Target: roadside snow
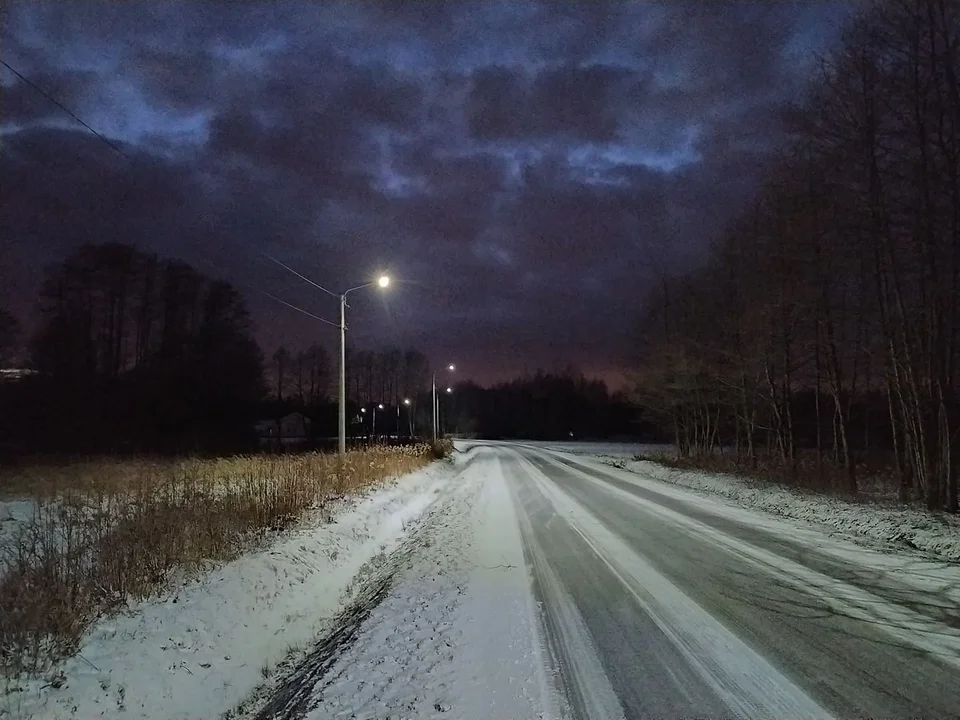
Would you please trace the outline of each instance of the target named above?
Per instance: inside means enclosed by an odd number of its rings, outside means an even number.
[[[237,707],[294,646],[314,637],[349,597],[350,586],[359,569],[374,556],[394,550],[449,481],[450,465],[437,464],[392,482],[343,509],[330,523],[322,510],[314,513],[270,547],[242,557],[167,595],[129,607],[127,612],[94,625],[85,637],[77,654],[59,666],[55,677],[14,683],[0,699],[0,717],[57,719],[123,716],[127,718],[212,718]]]
[[[760,509],[776,515],[821,524],[851,535],[865,537],[888,544],[904,546],[954,562],[960,562],[960,518],[943,514],[932,514],[916,507],[871,502],[857,503],[826,495],[817,495],[795,492],[778,485],[759,485],[738,477],[672,469],[647,461],[630,461],[619,466],[646,477],[704,493],[720,495],[744,507]]]
[[[622,442],[557,441],[526,441],[522,444],[539,448],[563,452],[578,455],[588,455],[602,458],[632,460],[641,455],[650,455],[660,453],[669,453],[673,451],[673,446]]]
[[[559,701],[546,674],[534,605],[512,502],[498,460],[485,448],[461,453],[457,463],[464,471],[456,477],[452,494],[435,505],[402,553],[403,562],[388,593],[371,609],[349,644],[325,668],[321,662],[294,670],[276,697],[254,716],[259,720],[287,718],[457,718],[482,719],[559,717]]]
[[[0,552],[12,542],[16,536],[20,527],[33,518],[36,508],[35,501],[28,499],[17,499],[10,498],[0,501]]]

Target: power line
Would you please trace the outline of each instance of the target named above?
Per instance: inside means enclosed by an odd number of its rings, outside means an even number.
[[[313,314],[281,299],[264,290],[257,288],[258,291],[276,301],[292,309],[324,323],[338,328],[340,327],[339,323],[333,322]]]
[[[112,149],[125,158],[131,158],[116,144],[97,131],[67,107],[43,89],[29,79],[1,58],[0,63],[21,80],[51,102]],[[341,297],[336,293],[330,291],[267,253],[260,251],[262,255],[316,288],[336,298]],[[259,288],[252,288],[258,291],[294,310],[327,324],[339,327],[339,324],[320,317],[287,302]]]
[[[67,114],[117,153],[130,160],[130,157],[120,147],[100,133],[84,121],[72,111],[5,61],[0,58],[0,63],[15,75],[22,81],[31,87]]]
[[[241,280],[233,279],[233,282],[253,291],[258,292],[296,311],[329,325],[339,328],[339,323],[334,322],[318,316],[288,302],[250,283]],[[216,265],[201,251],[194,259],[205,265],[216,274],[222,273],[223,268]],[[197,253],[197,248],[193,248],[194,252]]]
[[[292,273],[309,284],[334,297],[339,299],[340,295],[329,290],[321,286],[298,272],[262,250],[260,254]]]

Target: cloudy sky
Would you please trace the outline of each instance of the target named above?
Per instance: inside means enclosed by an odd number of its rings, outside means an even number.
[[[851,6],[844,2],[543,2],[146,3],[40,2],[5,2],[0,57],[125,150],[117,154],[4,67],[0,69],[0,305],[28,314],[44,267],[86,242],[129,241],[233,281],[247,293],[261,342],[268,351],[281,343],[295,349],[317,339],[334,349],[336,332],[265,297],[263,290],[323,317],[336,318],[337,303],[263,257],[264,251],[334,291],[358,284],[384,270],[402,281],[388,293],[357,294],[350,310],[351,343],[366,347],[396,344],[423,348],[435,363],[457,362],[467,375],[485,383],[526,371],[574,366],[615,381],[629,357],[634,324],[648,282],[658,268],[694,264],[708,241],[754,190],[765,158],[778,141],[782,111],[798,98],[815,70],[816,54],[830,49]]]

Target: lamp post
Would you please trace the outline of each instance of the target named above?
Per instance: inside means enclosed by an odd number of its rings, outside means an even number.
[[[432,411],[433,421],[432,438],[435,443],[438,436],[438,399],[436,389],[436,374],[435,371],[432,375]],[[455,372],[455,365],[449,364],[446,369],[450,372]],[[449,387],[447,391],[452,391]]]
[[[398,404],[397,409],[397,441],[399,445],[400,439],[400,404]],[[402,404],[409,408],[411,402],[410,398],[404,398]],[[410,413],[408,409],[408,420],[410,417]],[[409,433],[412,437],[412,428]]]
[[[373,442],[376,443],[377,442],[376,433],[376,423],[377,411],[378,409],[382,411],[384,409],[384,405],[381,403],[373,407],[373,418],[372,428]]]
[[[376,285],[381,289],[388,288],[391,279],[386,275],[382,275],[374,282],[369,282],[349,289],[340,294],[340,354],[339,377],[339,459],[342,467],[345,460],[346,446],[346,361],[345,344],[346,325],[345,316],[347,304],[347,295],[351,292]],[[374,412],[374,428],[375,426],[375,410]]]

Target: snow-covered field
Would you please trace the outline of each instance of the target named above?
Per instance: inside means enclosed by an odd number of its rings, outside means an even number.
[[[106,717],[151,718],[211,718],[236,708],[291,650],[311,642],[349,598],[357,572],[374,558],[392,552],[449,484],[450,468],[445,464],[438,464],[407,476],[357,501],[346,502],[330,523],[326,510],[313,515],[268,548],[239,558],[170,594],[128,607],[128,611],[93,626],[81,643],[79,652],[60,666],[52,676],[28,681],[10,681],[0,696],[0,717],[56,719]]]

